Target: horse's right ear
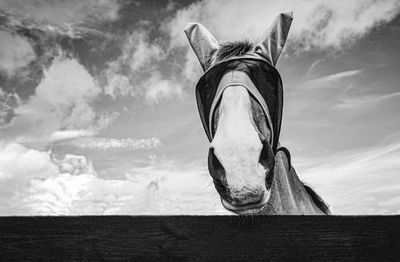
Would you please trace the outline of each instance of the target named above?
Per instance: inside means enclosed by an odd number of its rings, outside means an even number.
[[[186,25],[184,30],[192,48],[194,51],[204,71],[206,71],[210,65],[208,65],[209,57],[217,50],[219,45],[217,41],[211,33],[202,25],[198,23],[190,23]]]

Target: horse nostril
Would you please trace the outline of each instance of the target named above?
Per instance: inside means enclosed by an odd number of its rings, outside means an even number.
[[[215,186],[216,187],[218,191],[227,191],[226,185],[225,187],[222,182],[218,180],[214,179],[213,181]]]
[[[214,181],[213,179],[214,185],[217,191],[221,196],[221,197],[226,198],[228,197],[228,191],[226,186],[219,180],[214,179]]]
[[[222,165],[214,153],[214,148],[211,147],[209,150],[208,159],[208,167],[210,175],[212,176],[214,180],[217,180],[221,182],[226,180],[225,171]]]
[[[274,165],[274,156],[272,148],[269,143],[265,140],[262,140],[262,149],[260,153],[259,160],[258,162],[264,166],[265,168],[269,168],[271,170]]]
[[[259,159],[259,163],[267,170],[266,177],[266,186],[268,190],[271,187],[273,179],[274,173],[275,161],[275,157],[272,148],[269,143],[265,140],[262,140],[263,147],[262,148]]]

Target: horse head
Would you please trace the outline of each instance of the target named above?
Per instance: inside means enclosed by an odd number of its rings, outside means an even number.
[[[270,28],[267,34],[258,44],[254,45],[248,41],[219,43],[205,27],[196,23],[191,23],[186,26],[185,32],[194,51],[205,73],[196,86],[196,95],[201,119],[210,142],[208,161],[209,170],[224,207],[229,210],[239,214],[249,214],[256,213],[265,207],[269,200],[274,173],[275,155],[278,145],[283,98],[281,79],[275,65],[281,53],[286,40],[292,19],[292,12],[280,14]]]

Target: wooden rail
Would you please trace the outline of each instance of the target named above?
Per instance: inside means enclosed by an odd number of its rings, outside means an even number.
[[[328,217],[310,216],[279,216],[269,217],[265,216],[249,217],[223,216],[85,216],[81,217],[0,217],[0,261],[171,261],[285,261],[289,260],[300,261],[400,261],[400,216],[332,216]]]

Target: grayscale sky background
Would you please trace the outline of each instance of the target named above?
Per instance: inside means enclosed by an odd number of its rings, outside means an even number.
[[[90,0],[56,1],[0,0],[0,215],[169,214],[229,214],[221,205],[208,173],[206,163],[208,143],[200,122],[195,101],[194,87],[202,72],[183,32],[186,22],[201,22],[221,41],[247,39],[257,41],[280,12],[294,10],[294,20],[284,52],[277,66],[284,82],[285,98],[281,144],[290,149],[294,166],[301,179],[312,186],[328,203],[335,214],[400,214],[400,51],[400,4],[399,0],[275,1],[144,1]]]

